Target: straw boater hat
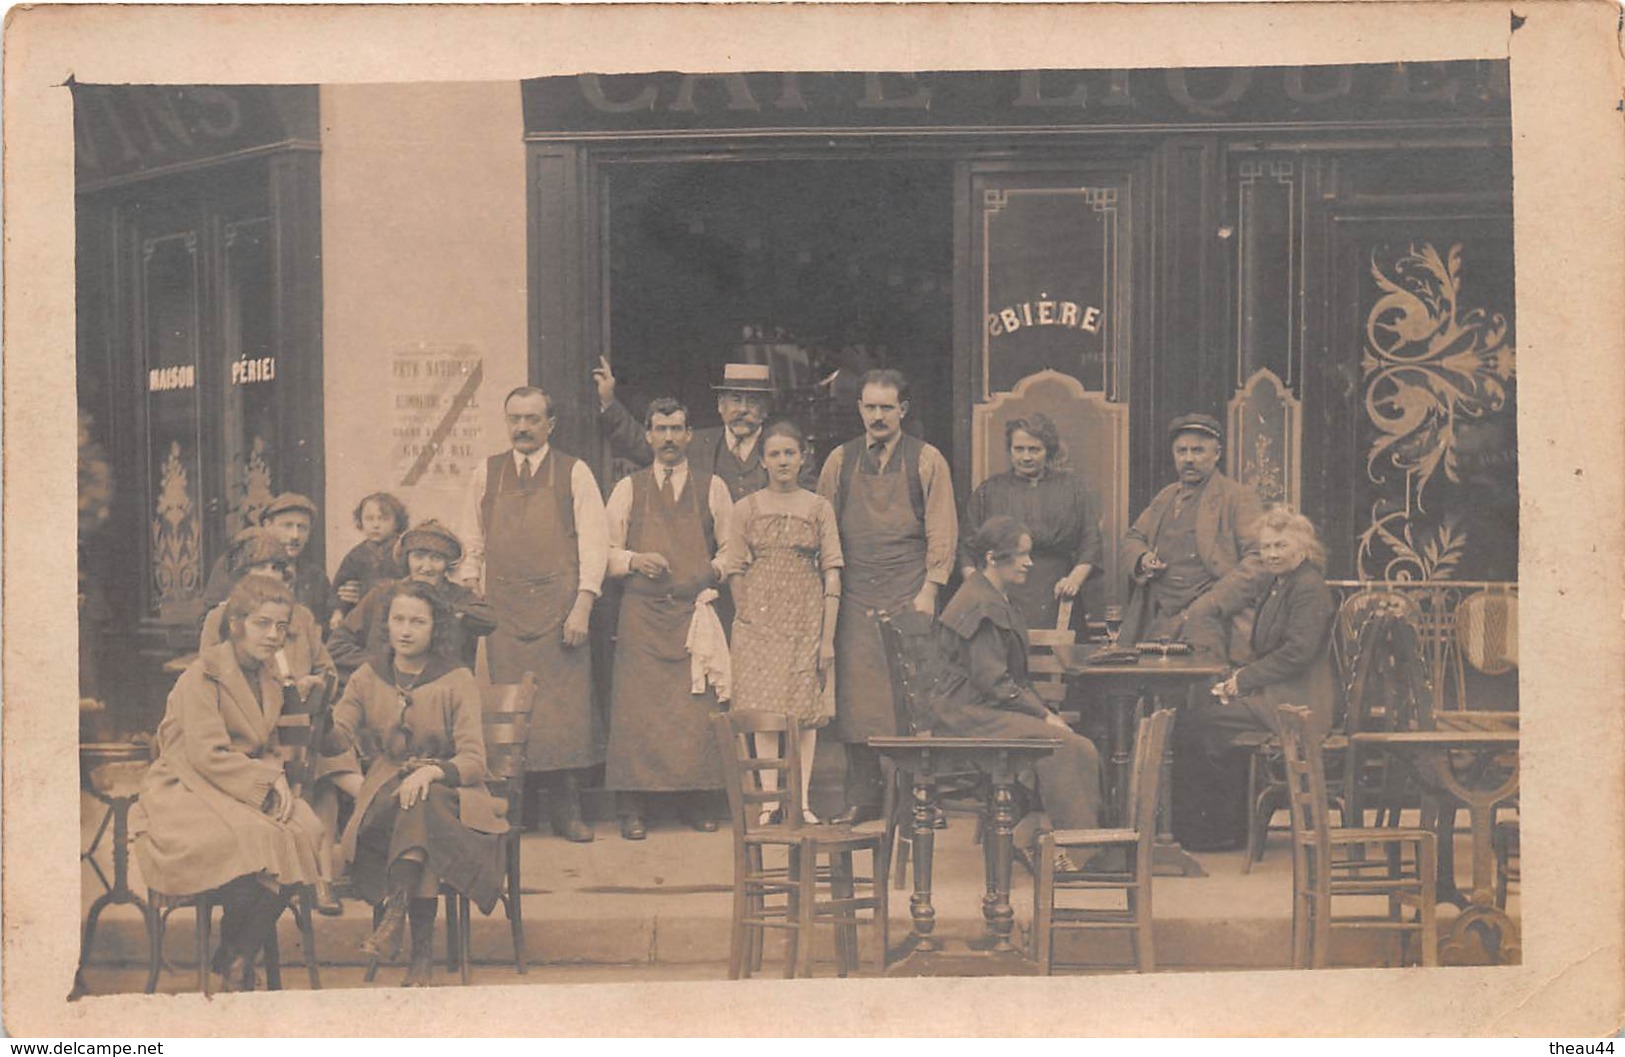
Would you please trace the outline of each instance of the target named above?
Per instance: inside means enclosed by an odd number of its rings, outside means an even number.
[[[1194,432],[1204,434],[1222,442],[1223,438],[1221,425],[1217,419],[1209,415],[1197,413],[1189,413],[1173,419],[1168,428],[1168,435],[1170,439],[1186,432]]]
[[[462,558],[463,548],[458,536],[438,520],[430,519],[420,523],[404,532],[395,544],[394,555],[397,561],[404,561],[406,555],[413,551],[424,551],[444,556],[449,566],[456,563]]]
[[[260,515],[261,524],[265,524],[280,514],[290,512],[304,512],[313,522],[317,517],[317,508],[311,499],[299,494],[287,492],[276,496]]]
[[[712,385],[713,390],[721,392],[730,391],[769,394],[773,393],[770,369],[768,365],[745,363],[730,363],[725,366],[722,384]]]

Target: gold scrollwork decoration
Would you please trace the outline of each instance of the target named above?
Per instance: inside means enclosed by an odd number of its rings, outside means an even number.
[[[1404,499],[1382,498],[1372,505],[1372,523],[1360,537],[1359,565],[1362,578],[1374,575],[1372,566],[1382,561],[1378,546],[1389,553],[1381,575],[1385,578],[1447,578],[1465,550],[1466,536],[1451,517],[1443,518],[1430,537],[1419,540],[1411,518],[1426,511],[1427,487],[1441,471],[1449,481],[1459,482],[1457,444],[1460,424],[1504,409],[1515,370],[1515,353],[1505,315],[1480,308],[1460,308],[1463,245],[1455,242],[1443,257],[1433,244],[1411,244],[1386,273],[1374,249],[1370,272],[1381,294],[1367,315],[1362,363],[1365,413],[1377,432],[1367,455],[1367,476],[1374,485],[1386,484],[1390,470],[1404,474]]]

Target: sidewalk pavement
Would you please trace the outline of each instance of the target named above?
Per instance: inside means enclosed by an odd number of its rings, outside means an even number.
[[[625,842],[613,823],[599,823],[593,844],[572,844],[545,832],[522,838],[524,912],[530,973],[515,975],[508,923],[499,910],[489,918],[474,914],[472,945],[478,982],[554,982],[607,973],[618,979],[704,979],[726,977],[731,898],[732,854],[730,832],[699,833],[673,821],[653,823],[647,841]],[[1284,968],[1289,964],[1292,867],[1283,837],[1276,835],[1264,861],[1244,876],[1241,851],[1194,855],[1208,873],[1207,878],[1159,877],[1155,885],[1155,924],[1159,970]],[[967,939],[980,935],[983,868],[972,817],[956,815],[937,837],[933,896],[939,936]],[[103,913],[87,978],[93,991],[137,990],[143,985],[147,946],[140,913],[129,905]],[[316,918],[316,941],[326,987],[360,985],[360,942],[372,926],[369,906],[348,900],[341,918]],[[163,976],[164,991],[191,988],[192,913],[185,909],[173,915],[165,945],[176,971]],[[1381,965],[1393,948],[1378,938],[1359,937],[1333,954],[1344,964]],[[1017,865],[1012,881],[1017,943],[1026,943],[1032,912],[1031,877]],[[909,890],[892,888],[890,920],[893,945],[909,932]],[[280,941],[286,965],[303,964],[299,935],[285,916]],[[1094,941],[1100,959],[1128,964],[1127,941],[1105,936]],[[860,940],[865,974],[875,971],[876,943],[866,930]],[[818,976],[835,972],[828,938],[822,937]],[[98,805],[86,798],[84,816],[86,839],[99,819]],[[84,906],[102,890],[85,866]],[[384,967],[376,985],[395,986],[403,969]],[[299,970],[283,973],[289,987],[305,987],[305,973]],[[764,974],[779,975],[771,944]],[[132,888],[145,890],[132,859]],[[1457,862],[1470,861],[1463,843]]]

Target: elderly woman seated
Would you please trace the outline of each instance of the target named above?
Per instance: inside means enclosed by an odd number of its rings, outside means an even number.
[[[498,834],[507,831],[503,803],[484,788],[485,755],[480,698],[472,672],[447,655],[445,639],[454,620],[431,585],[406,579],[391,586],[383,612],[388,631],[387,648],[355,671],[334,711],[328,751],[365,747],[372,762],[343,840],[356,890],[375,906],[376,929],[361,948],[373,956],[392,951],[405,924],[410,921],[411,961],[403,986],[427,986],[431,980],[433,927],[440,884],[451,885],[489,915],[498,900],[505,867]]]
[[[1257,607],[1251,640],[1253,658],[1211,688],[1212,702],[1179,719],[1181,786],[1175,791],[1207,821],[1193,820],[1191,828],[1207,832],[1175,835],[1193,847],[1234,847],[1244,840],[1247,810],[1244,777],[1245,757],[1230,751],[1245,734],[1278,732],[1277,707],[1283,703],[1308,707],[1312,714],[1311,735],[1317,745],[1331,727],[1335,693],[1328,646],[1337,604],[1323,577],[1325,555],[1312,522],[1283,505],[1266,510],[1256,525],[1266,577],[1257,581],[1248,596],[1230,600],[1230,606]],[[1217,600],[1203,599],[1188,613],[1187,626],[1196,636],[1221,636],[1220,625],[1230,618]],[[1192,813],[1176,809],[1176,817],[1190,818]]]
[[[1037,695],[1027,678],[1028,629],[1018,608],[1011,602],[1010,589],[1024,581],[1032,566],[1030,533],[1016,520],[1002,515],[989,518],[977,531],[970,544],[977,566],[941,614],[940,640],[948,664],[932,695],[936,734],[968,737],[1058,739],[1061,747],[1035,764],[1039,794],[1052,824],[1061,829],[1096,827],[1100,801],[1100,763],[1094,743],[1072,731]],[[1076,869],[1063,855],[1056,866],[1065,872]]]
[[[331,882],[335,878],[334,845],[339,808],[339,792],[353,799],[361,787],[359,763],[353,753],[320,761],[305,795],[323,826],[324,838],[317,846],[319,876],[315,891],[315,908],[330,917],[343,912]],[[282,647],[273,654],[274,672],[297,693],[301,701],[336,672],[315,617],[308,608],[296,601]],[[283,542],[261,529],[251,528],[235,536],[227,553],[226,567],[235,583],[257,575],[292,588],[290,560]],[[226,637],[226,602],[206,614],[200,637],[200,650],[208,650]]]
[[[222,907],[221,940],[211,966],[222,976],[220,990],[254,986],[253,964],[286,904],[285,888],[317,882],[316,852],[322,828],[307,804],[293,796],[276,750],[277,720],[283,706],[283,683],[274,658],[286,645],[296,605],[289,587],[272,578],[251,576],[239,581],[222,607],[227,638],[202,652],[175,684],[157,733],[159,755],[144,779],[139,802],[144,816],[136,846],[137,861],[149,888],[173,896],[190,896],[216,890]]]

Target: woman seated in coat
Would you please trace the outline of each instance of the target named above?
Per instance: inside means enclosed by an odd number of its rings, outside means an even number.
[[[1028,631],[1021,613],[1009,598],[1010,588],[1023,582],[1032,566],[1030,535],[1019,522],[1001,514],[987,520],[971,539],[976,568],[942,612],[940,637],[947,668],[932,694],[935,734],[989,738],[1047,738],[1061,741],[1059,749],[1035,763],[1039,793],[1052,825],[1058,829],[1095,828],[1100,802],[1100,762],[1094,743],[1072,731],[1037,695],[1027,678]],[[1066,872],[1077,869],[1061,855],[1056,867]]]
[[[478,639],[496,630],[495,615],[488,603],[473,589],[449,579],[448,573],[461,559],[464,550],[457,535],[437,520],[429,519],[405,531],[393,544],[397,560],[408,572],[407,578],[432,586],[440,604],[447,608],[452,618],[443,629],[446,656],[471,669],[475,666]],[[347,676],[386,645],[388,636],[386,606],[394,580],[384,580],[366,593],[335,628],[328,646],[339,671]]]
[[[277,723],[285,697],[274,657],[286,646],[296,604],[290,589],[275,579],[253,576],[241,579],[223,605],[227,639],[204,650],[175,684],[156,735],[159,755],[143,779],[139,804],[144,817],[136,845],[137,862],[150,889],[172,896],[189,896],[215,890],[221,907],[220,942],[211,966],[221,977],[220,990],[254,986],[253,964],[286,904],[285,888],[313,884],[318,880],[316,850],[323,831],[307,803],[293,796],[277,751]]]
[[[356,891],[375,906],[376,930],[361,944],[364,953],[393,955],[405,923],[410,921],[411,961],[403,986],[427,986],[431,980],[433,927],[440,885],[451,885],[489,915],[497,902],[505,870],[499,834],[507,830],[503,803],[484,789],[485,756],[480,697],[471,671],[446,655],[444,639],[453,619],[431,586],[406,579],[391,586],[384,609],[388,632],[387,648],[355,671],[334,711],[328,751],[365,747],[372,760],[342,843]]]
[[[1257,732],[1278,733],[1277,708],[1283,704],[1303,705],[1311,710],[1310,737],[1316,745],[1332,727],[1335,687],[1328,647],[1337,603],[1323,576],[1325,554],[1311,521],[1287,507],[1278,505],[1266,511],[1254,526],[1268,579],[1260,582],[1251,596],[1235,600],[1237,605],[1257,607],[1250,645],[1254,659],[1236,669],[1212,688],[1213,702],[1181,717],[1179,735],[1181,780],[1175,791],[1185,804],[1176,806],[1175,816],[1190,833],[1192,846],[1211,848],[1238,846],[1244,840],[1248,807],[1245,800],[1245,755],[1231,752],[1238,739]],[[1216,630],[1231,616],[1215,603],[1199,602],[1187,618],[1187,625],[1209,625]],[[1183,842],[1188,834],[1175,832]]]
[[[320,874],[315,889],[314,908],[331,917],[343,912],[331,882],[335,878],[334,853],[340,794],[353,799],[361,788],[360,764],[352,752],[339,757],[318,759],[308,787],[303,792],[323,826],[324,838],[316,847]],[[337,672],[325,645],[316,621],[309,609],[296,601],[284,644],[274,657],[274,671],[286,686],[291,686],[303,703],[312,691]],[[257,527],[239,534],[228,549],[226,566],[235,583],[248,576],[262,576],[292,588],[289,560],[284,545]],[[204,617],[199,648],[203,651],[225,639],[227,603],[222,603]]]

